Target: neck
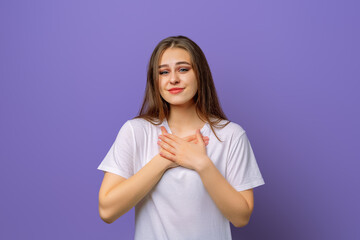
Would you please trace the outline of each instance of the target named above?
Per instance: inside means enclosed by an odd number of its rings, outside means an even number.
[[[183,105],[171,105],[170,109],[170,113],[168,121],[170,128],[175,129],[180,132],[195,128],[199,128],[199,125],[203,126],[204,122],[199,118],[196,112],[196,108],[195,104],[191,103],[193,104]]]

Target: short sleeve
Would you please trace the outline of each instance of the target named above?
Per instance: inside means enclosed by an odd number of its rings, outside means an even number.
[[[230,148],[226,170],[226,178],[231,185],[238,191],[242,191],[256,187],[265,184],[264,180],[262,176],[250,143],[245,131],[239,136],[237,136],[232,139],[230,144]]]
[[[131,177],[134,173],[135,144],[135,140],[133,130],[131,124],[128,120],[121,128],[118,133],[116,138],[107,154],[100,164],[97,169],[100,170],[110,172],[121,176],[125,178]]]

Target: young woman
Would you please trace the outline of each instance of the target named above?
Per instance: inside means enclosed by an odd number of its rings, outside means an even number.
[[[253,152],[245,131],[239,124],[228,121],[220,106],[209,66],[203,52],[195,42],[184,36],[173,36],[162,40],[154,49],[148,66],[147,83],[143,104],[138,116],[126,122],[121,128],[112,146],[98,168],[105,173],[99,193],[99,214],[106,223],[112,223],[135,206],[135,239],[171,239],[197,239],[218,240],[231,239],[230,222],[237,227],[243,227],[248,223],[254,206],[253,188],[265,184],[259,169]]]

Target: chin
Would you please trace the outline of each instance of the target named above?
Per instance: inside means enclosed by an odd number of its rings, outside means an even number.
[[[192,99],[186,99],[188,100],[173,101],[168,101],[169,104],[174,105],[184,105],[190,103],[188,102],[192,102]]]

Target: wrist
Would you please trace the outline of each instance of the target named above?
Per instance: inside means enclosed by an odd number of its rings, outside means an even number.
[[[152,160],[153,162],[154,160],[163,173],[170,167],[169,161],[170,163],[170,161],[164,158],[159,154],[157,154]]]
[[[195,165],[195,171],[200,174],[201,173],[205,171],[211,166],[212,162],[209,157],[204,157],[197,165],[196,167]]]

